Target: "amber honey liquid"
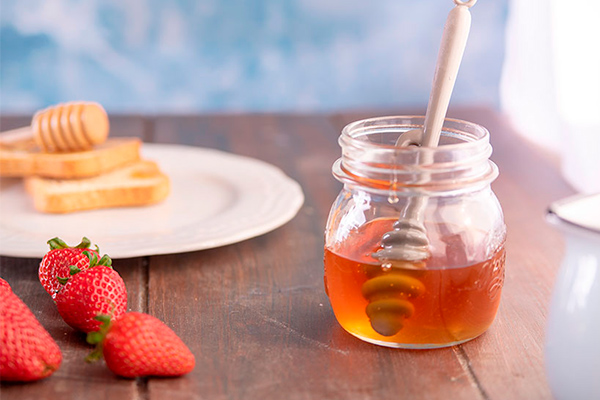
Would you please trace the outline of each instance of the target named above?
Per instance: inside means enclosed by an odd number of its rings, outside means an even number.
[[[456,256],[450,247],[444,259],[428,260],[425,270],[399,269],[388,270],[370,255],[379,249],[381,236],[392,229],[393,220],[379,218],[358,229],[356,233],[336,247],[325,249],[325,286],[336,318],[342,327],[350,333],[366,341],[393,347],[416,348],[435,348],[461,343],[476,337],[485,332],[494,320],[499,304],[504,278],[505,252],[502,246],[487,260],[470,265],[454,267],[452,263]],[[397,274],[404,279],[415,279],[419,281],[416,292],[411,294],[409,289],[386,290],[385,296],[402,298],[412,304],[412,315],[403,318],[401,330],[392,335],[384,336],[374,330],[366,310],[370,302],[362,293],[366,281],[382,274]]]

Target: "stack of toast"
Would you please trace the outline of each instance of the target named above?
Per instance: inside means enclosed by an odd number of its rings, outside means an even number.
[[[90,149],[79,151],[45,152],[38,147],[32,138],[13,138],[3,137],[0,133],[0,177],[23,177],[26,189],[36,210],[47,213],[66,213],[103,208],[150,205],[163,201],[170,193],[170,181],[155,162],[142,159],[140,152],[142,141],[137,138],[108,138],[103,143],[95,145]]]

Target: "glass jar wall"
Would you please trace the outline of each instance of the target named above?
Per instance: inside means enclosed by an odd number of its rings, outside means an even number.
[[[401,133],[423,126],[423,117],[409,116],[375,118],[354,122],[345,127],[339,140],[343,156],[333,165],[333,175],[345,185],[331,208],[325,235],[325,287],[337,320],[345,330],[365,341],[390,347],[413,348],[432,348],[450,346],[470,340],[485,332],[494,320],[498,307],[504,279],[505,252],[504,247],[506,230],[500,205],[490,186],[498,174],[497,166],[488,159],[492,151],[487,130],[479,125],[459,120],[446,119],[438,148],[396,147],[396,142]]]

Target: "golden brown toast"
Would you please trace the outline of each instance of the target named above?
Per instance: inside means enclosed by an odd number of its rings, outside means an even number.
[[[60,153],[44,153],[26,141],[12,143],[0,142],[0,177],[22,177],[37,176],[61,179],[71,179],[96,176],[140,159],[140,152],[141,140],[137,138],[110,138],[103,143],[95,146],[92,150]]]
[[[140,160],[104,174],[88,178],[63,180],[38,177],[34,176],[25,179],[25,187],[32,197],[35,208],[39,211],[49,213],[66,213],[78,211],[114,207],[137,206],[155,204],[165,199],[170,191],[170,182],[168,178],[153,161]]]

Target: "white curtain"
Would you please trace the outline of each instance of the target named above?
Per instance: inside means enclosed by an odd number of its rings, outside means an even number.
[[[505,61],[501,85],[501,106],[519,132],[540,145],[556,152],[560,156],[564,177],[581,193],[600,192],[600,0],[582,0],[575,2],[560,0],[510,0]]]

